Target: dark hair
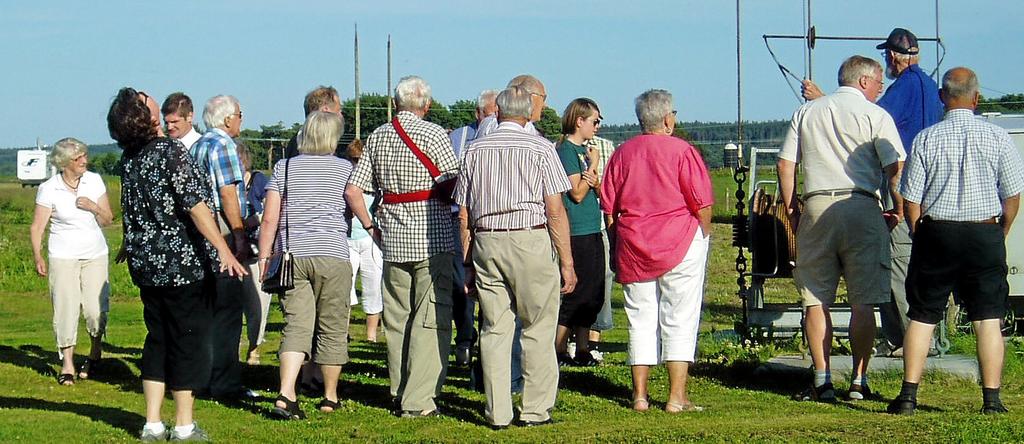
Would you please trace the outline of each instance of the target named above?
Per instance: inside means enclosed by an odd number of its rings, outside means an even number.
[[[176,92],[169,95],[162,104],[161,111],[163,115],[176,114],[182,117],[187,117],[188,114],[193,113],[193,104],[189,96],[188,96],[182,92]]]
[[[154,126],[149,108],[139,98],[140,93],[131,87],[125,87],[119,90],[110,107],[107,117],[108,128],[110,135],[122,149],[131,151],[139,149],[158,136],[157,130]]]
[[[320,110],[322,106],[330,105],[337,98],[340,103],[340,97],[337,90],[330,86],[320,86],[306,94],[304,101],[304,112],[307,117],[313,112]]]

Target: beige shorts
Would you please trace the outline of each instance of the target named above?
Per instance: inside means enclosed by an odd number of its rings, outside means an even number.
[[[890,279],[891,271],[890,237],[877,200],[857,194],[845,196],[813,196],[807,200],[797,231],[797,257],[794,278],[802,299],[803,306],[832,305],[835,301],[840,276],[844,277],[848,293],[848,303],[856,305],[871,305],[889,302],[891,283]]]

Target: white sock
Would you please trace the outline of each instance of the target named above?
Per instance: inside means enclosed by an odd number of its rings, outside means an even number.
[[[154,434],[158,434],[162,433],[167,429],[164,423],[160,421],[157,422],[149,422],[145,423],[144,428],[145,431],[148,431]]]
[[[863,386],[867,386],[868,378],[865,374],[858,377],[860,378],[856,377],[852,378],[851,384],[855,384]]]
[[[180,425],[175,426],[174,431],[175,429],[175,434],[182,437],[191,435],[195,428],[195,424],[194,423],[182,426]]]
[[[830,371],[822,370],[814,370],[814,386],[819,387],[824,384],[831,383],[831,376]]]

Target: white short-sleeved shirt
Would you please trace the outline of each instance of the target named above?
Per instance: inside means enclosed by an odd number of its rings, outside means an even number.
[[[906,155],[894,120],[885,110],[866,99],[862,92],[852,87],[842,86],[832,94],[806,103],[795,112],[779,155],[781,159],[803,164],[805,172],[804,193],[826,190],[860,189],[878,195],[880,188],[885,189],[883,167],[905,159]]]
[[[91,259],[108,254],[108,248],[103,234],[92,212],[77,208],[75,201],[79,197],[85,197],[98,203],[100,197],[106,193],[104,182],[98,174],[86,171],[80,181],[77,194],[69,189],[59,173],[40,185],[36,197],[36,205],[52,209],[49,232],[48,253],[50,258],[73,259]]]

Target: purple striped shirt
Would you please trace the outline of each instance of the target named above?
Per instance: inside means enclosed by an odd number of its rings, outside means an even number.
[[[524,127],[514,122],[501,122],[497,129],[484,136],[476,139],[466,148],[455,193],[456,204],[468,207],[471,226],[475,228],[500,229],[513,229],[524,228],[546,223],[544,196],[566,192],[571,186],[555,152],[553,143],[539,136],[528,133]]]

